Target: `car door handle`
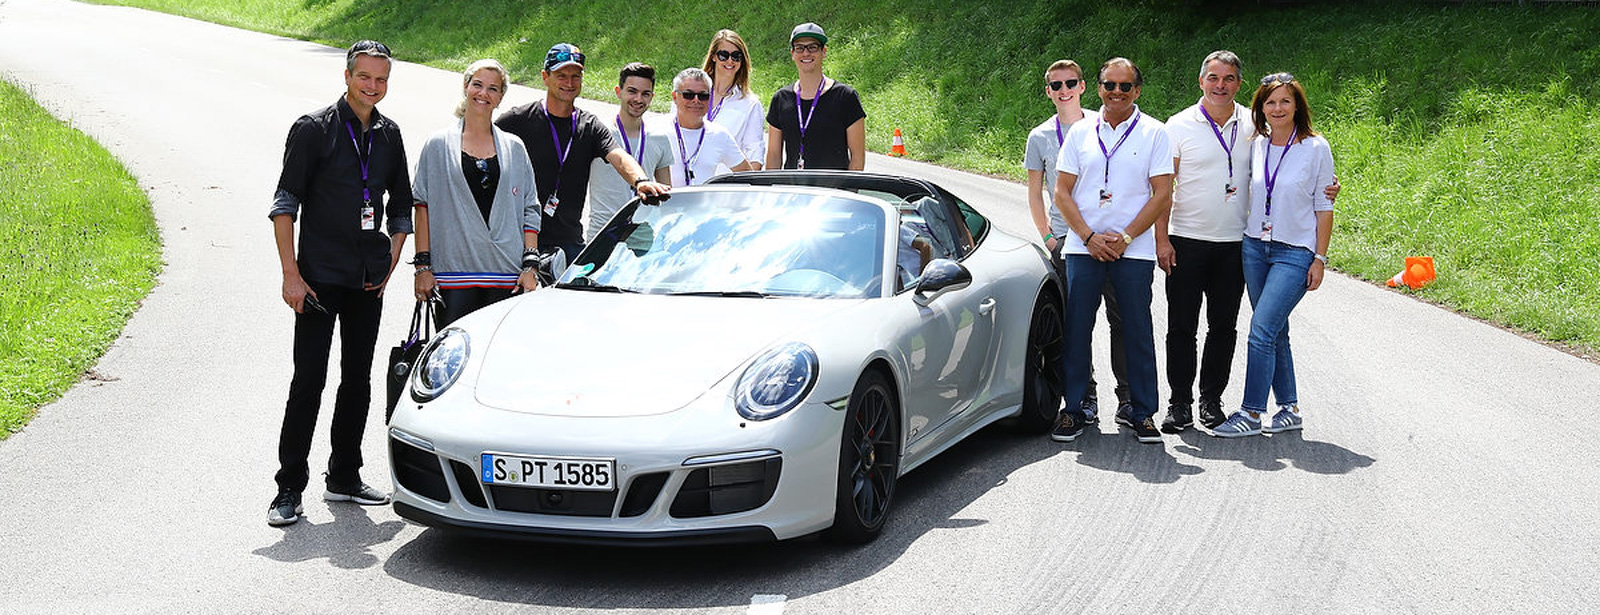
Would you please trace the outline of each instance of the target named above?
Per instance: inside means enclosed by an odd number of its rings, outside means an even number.
[[[979,313],[982,315],[987,315],[994,310],[997,303],[996,299],[992,297],[987,297],[978,306]]]

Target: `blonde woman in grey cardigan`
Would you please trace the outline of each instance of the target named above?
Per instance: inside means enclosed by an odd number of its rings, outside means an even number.
[[[503,99],[509,80],[507,70],[494,59],[473,62],[463,74],[463,99],[455,112],[459,122],[430,136],[421,150],[413,184],[416,264],[415,293],[419,300],[438,290],[445,304],[437,324],[442,327],[472,311],[517,293],[538,288],[534,270],[522,267],[537,250],[541,217],[532,169],[522,140],[492,125],[493,113]]]

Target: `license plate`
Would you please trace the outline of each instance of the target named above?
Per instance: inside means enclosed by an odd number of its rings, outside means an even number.
[[[490,453],[482,453],[481,458],[481,481],[486,484],[499,484],[551,489],[606,491],[615,490],[615,461],[608,459],[546,457],[521,456]]]

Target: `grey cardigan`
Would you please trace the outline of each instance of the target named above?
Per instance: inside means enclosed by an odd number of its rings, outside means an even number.
[[[515,274],[520,272],[524,230],[539,231],[542,218],[531,164],[523,142],[516,136],[492,126],[500,174],[487,226],[464,177],[460,156],[464,122],[458,120],[455,125],[432,134],[423,146],[413,178],[413,201],[427,207],[430,250],[434,269],[439,272],[457,272]]]

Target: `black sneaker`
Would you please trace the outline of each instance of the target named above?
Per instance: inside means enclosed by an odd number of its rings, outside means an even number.
[[[1131,426],[1139,442],[1144,443],[1162,443],[1161,434],[1157,429],[1152,418],[1147,418],[1135,423]]]
[[[1119,425],[1127,427],[1133,427],[1134,423],[1131,417],[1131,413],[1133,409],[1132,403],[1128,401],[1120,401],[1115,416],[1115,422]]]
[[[269,510],[268,522],[270,526],[286,526],[296,523],[303,512],[300,493],[284,490],[279,492],[271,504]]]
[[[390,499],[389,495],[379,491],[358,480],[351,486],[336,485],[330,482],[324,495],[324,500],[332,502],[353,502],[360,505],[381,505],[389,503]]]
[[[1052,440],[1060,442],[1072,442],[1083,432],[1086,422],[1072,412],[1064,411],[1060,413],[1057,425],[1050,434]]]
[[[1170,434],[1178,434],[1192,426],[1194,422],[1191,407],[1187,404],[1172,404],[1167,411],[1167,415],[1161,427],[1162,432]]]
[[[1227,420],[1227,415],[1223,412],[1220,400],[1210,399],[1200,399],[1199,406],[1198,418],[1200,425],[1209,430],[1214,430]]]
[[[1097,399],[1093,398],[1087,398],[1079,405],[1083,415],[1081,422],[1085,424],[1098,424],[1098,406]]]

